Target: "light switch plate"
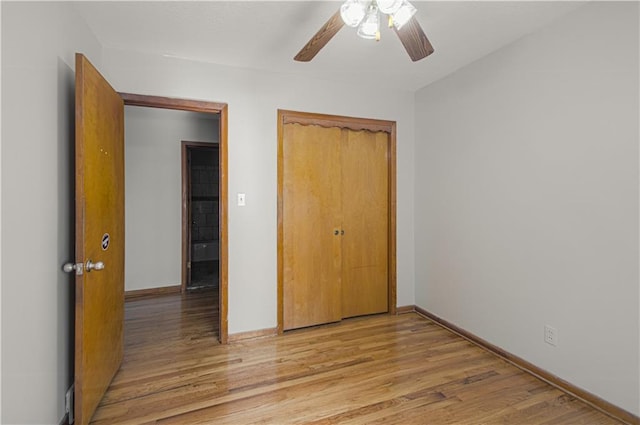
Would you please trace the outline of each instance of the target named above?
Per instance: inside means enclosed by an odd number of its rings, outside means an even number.
[[[237,196],[237,202],[238,206],[245,206],[246,204],[246,198],[244,193],[238,193]]]

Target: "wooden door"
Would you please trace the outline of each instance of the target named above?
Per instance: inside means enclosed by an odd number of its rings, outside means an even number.
[[[81,425],[89,423],[95,409],[119,367],[123,356],[124,279],[124,101],[83,55],[77,53],[76,58],[76,264],[83,264],[82,274],[76,273],[75,342],[75,422]],[[104,265],[104,269],[91,271],[88,265],[100,262]]]
[[[282,259],[283,263],[283,326],[285,330],[338,321],[342,318],[341,299],[341,242],[340,238],[341,222],[341,173],[340,152],[341,130],[335,127],[330,128],[292,123],[283,125],[283,154],[286,159],[283,164],[282,220],[286,223],[283,229]]]
[[[283,330],[337,321],[343,318],[386,312],[389,308],[389,273],[390,193],[389,170],[390,143],[389,134],[383,131],[356,130],[337,126],[324,127],[312,124],[286,123],[283,127],[282,235],[283,295]]]
[[[191,284],[192,274],[192,240],[193,226],[192,195],[192,180],[191,176],[192,172],[191,159],[192,150],[188,142],[181,141],[182,177],[182,206],[183,212],[182,245],[183,252],[182,259],[182,274],[181,291],[184,293]]]
[[[342,212],[344,233],[342,239],[342,318],[385,312],[388,311],[388,267],[389,199],[389,177],[388,166],[389,138],[387,133],[345,129],[341,147],[342,179]]]

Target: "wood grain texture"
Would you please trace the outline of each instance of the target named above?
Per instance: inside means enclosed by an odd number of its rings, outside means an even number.
[[[415,312],[433,321],[448,330],[456,334],[498,356],[517,367],[587,403],[599,410],[630,425],[635,425],[640,424],[640,418],[631,413],[612,404],[593,394],[578,387],[531,363],[457,326],[417,306],[413,306]]]
[[[381,131],[391,133],[395,127],[395,122],[391,121],[363,118],[312,113],[287,110],[279,110],[278,115],[283,124],[290,124],[295,123],[305,125],[315,125],[328,128],[335,127],[357,131],[362,130],[366,130],[374,132]]]
[[[283,148],[284,154],[283,185],[283,220],[285,224],[283,232],[283,330],[293,329],[341,320],[341,238],[339,233],[341,228],[341,165],[340,158],[341,130],[337,128],[325,128],[295,124],[286,124],[284,130]]]
[[[399,31],[394,26],[393,28],[413,62],[418,61],[428,56],[434,52],[434,49],[414,15]]]
[[[307,62],[313,59],[317,54],[335,35],[344,25],[344,22],[341,17],[339,9],[318,31],[307,43],[294,58],[295,61]]]
[[[147,297],[156,297],[160,295],[173,294],[177,293],[182,292],[182,285],[174,285],[162,287],[134,290],[125,291],[124,295],[126,300],[130,300],[138,298]]]
[[[277,135],[278,139],[277,150],[277,261],[276,267],[277,271],[277,330],[280,335],[284,330],[284,305],[283,301],[284,295],[283,279],[284,273],[284,253],[283,255],[284,232],[283,211],[284,213],[283,201],[284,185],[283,187],[284,177],[284,120],[282,110],[277,110]]]
[[[219,152],[220,170],[219,183],[220,187],[219,204],[220,235],[219,268],[219,317],[219,337],[221,343],[226,344],[228,340],[228,175],[228,107],[226,103],[213,102],[126,93],[118,93],[126,105],[181,110],[197,112],[213,113],[219,115]],[[182,250],[184,255],[185,248],[183,245]],[[183,269],[182,276],[185,273]]]
[[[79,425],[87,424],[120,364],[123,353],[124,287],[124,104],[118,94],[82,54],[76,54],[76,217],[76,263],[103,262],[106,267],[101,271],[88,271],[76,276],[75,299],[75,419]],[[103,235],[108,233],[110,238],[108,249],[104,250],[101,243]]]
[[[405,306],[401,306],[397,307],[396,312],[396,314],[401,315],[399,314],[404,314],[416,312],[416,307],[413,305],[407,305]]]
[[[228,246],[229,242],[228,235],[228,208],[229,204],[228,197],[229,164],[228,157],[228,108],[226,104],[221,104],[219,111],[219,128],[220,136],[219,145],[220,179],[219,183],[220,187],[219,206],[220,228],[219,287],[219,337],[222,344],[228,343],[228,293],[229,289],[228,272]]]
[[[259,338],[270,337],[278,335],[277,328],[268,328],[266,329],[259,329],[261,330],[243,332],[231,334],[229,336],[229,343]]]
[[[181,291],[185,292],[190,282],[189,260],[191,257],[191,212],[190,207],[191,187],[189,161],[189,153],[184,141],[182,141],[181,146],[181,286]]]
[[[277,182],[278,204],[278,223],[277,268],[278,272],[277,291],[277,314],[278,332],[283,333],[284,312],[283,295],[284,258],[283,251],[285,223],[283,219],[284,213],[283,195],[284,191],[284,169],[286,161],[283,145],[285,129],[288,125],[296,124],[326,128],[341,128],[342,132],[350,130],[355,131],[385,132],[388,136],[387,168],[388,172],[388,232],[387,237],[388,249],[387,272],[388,276],[387,299],[387,311],[391,314],[395,314],[396,310],[396,181],[396,122],[390,121],[301,112],[286,110],[278,110],[278,178]]]
[[[289,332],[285,335],[220,345],[211,324],[217,313],[209,308],[217,294],[210,292],[200,294],[170,295],[154,299],[140,299],[126,304],[125,340],[126,346],[124,362],[94,417],[94,424],[300,424],[425,424],[524,424],[615,424],[619,422],[517,368],[414,312],[398,316],[382,315],[346,320],[340,323]]]
[[[389,206],[388,210],[389,218],[389,233],[388,237],[389,245],[388,250],[389,254],[388,263],[389,282],[388,291],[388,312],[391,314],[396,314],[397,298],[397,271],[396,254],[397,250],[396,231],[397,191],[397,186],[396,181],[397,177],[396,158],[397,158],[396,123],[392,121],[389,131],[389,156],[388,160],[389,178]]]
[[[226,112],[227,107],[227,103],[214,102],[190,99],[185,99],[156,96],[119,92],[120,96],[126,105],[180,110],[188,111],[218,113]]]
[[[388,292],[389,174],[388,165],[389,135],[384,132],[356,131],[344,128],[341,146],[342,178],[342,228],[345,233],[341,236],[342,244],[342,318],[386,312],[388,311]]]

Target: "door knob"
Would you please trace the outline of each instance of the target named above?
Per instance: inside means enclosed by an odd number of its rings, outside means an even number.
[[[335,229],[337,230],[334,230],[334,235],[339,235],[339,230]]]
[[[90,260],[89,259],[86,263],[85,268],[87,272],[89,272],[93,270],[98,271],[99,271],[103,270],[105,266],[103,262],[101,261],[94,263]]]
[[[72,263],[68,262],[70,263],[65,263],[62,268],[64,272],[69,273],[75,272],[76,275],[82,275],[83,269],[83,264],[81,263]]]

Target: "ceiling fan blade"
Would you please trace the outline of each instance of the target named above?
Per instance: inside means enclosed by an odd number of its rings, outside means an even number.
[[[414,62],[422,59],[434,52],[434,49],[414,15],[399,31],[394,26],[394,30],[400,39],[406,51]]]
[[[325,46],[342,27],[344,23],[340,15],[340,10],[338,10],[320,29],[299,52],[294,58],[295,61],[307,62],[314,58],[319,51]]]

